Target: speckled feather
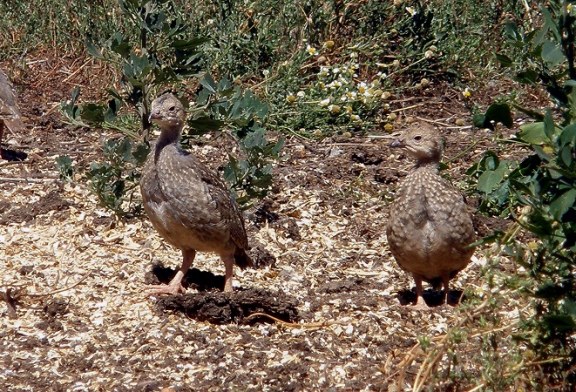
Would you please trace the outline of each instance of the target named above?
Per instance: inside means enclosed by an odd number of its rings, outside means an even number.
[[[13,87],[10,81],[1,69],[0,72],[0,143],[2,138],[3,125],[9,128],[13,132],[17,132],[25,128],[25,126],[21,119],[21,115],[18,108]]]
[[[152,223],[166,241],[178,248],[218,253],[222,256],[234,255],[236,264],[242,268],[252,265],[252,261],[245,253],[248,243],[242,215],[223,182],[191,153],[181,150],[177,142],[167,142],[162,134],[146,161],[141,180],[141,187],[145,209]],[[181,124],[179,129],[172,129],[168,126],[167,131],[178,132],[178,138],[181,131]],[[156,105],[163,104],[159,100]]]
[[[417,158],[418,163],[402,182],[397,190],[395,200],[390,210],[390,217],[387,229],[388,241],[392,252],[399,265],[408,272],[419,274],[426,280],[436,285],[441,274],[448,274],[453,277],[468,264],[474,251],[469,245],[474,241],[475,235],[470,214],[462,196],[452,185],[438,174],[437,166],[441,153],[441,145],[436,131],[424,129],[419,129],[407,133],[402,140],[409,154]],[[413,138],[416,134],[421,137],[421,145],[415,145]]]

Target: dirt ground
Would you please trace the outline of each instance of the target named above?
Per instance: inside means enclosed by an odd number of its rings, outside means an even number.
[[[148,298],[143,290],[146,283],[169,280],[180,264],[180,253],[163,242],[145,217],[118,222],[100,206],[84,181],[60,182],[54,159],[59,155],[70,155],[79,169],[100,158],[100,142],[111,135],[108,131],[73,128],[65,124],[57,108],[75,86],[82,86],[83,99],[98,97],[100,84],[111,80],[108,71],[85,59],[54,58],[48,54],[26,59],[26,71],[10,72],[19,94],[21,110],[27,118],[27,134],[5,134],[2,149],[28,154],[24,161],[0,160],[0,289],[6,302],[0,301],[0,390],[19,391],[69,390],[78,391],[190,391],[304,391],[399,391],[410,387],[418,369],[412,365],[401,370],[403,357],[418,341],[419,336],[442,336],[459,316],[457,307],[438,307],[438,294],[428,291],[426,297],[431,310],[420,311],[410,308],[413,280],[396,265],[388,249],[384,228],[396,185],[410,167],[410,161],[388,147],[390,139],[337,136],[319,141],[288,137],[283,159],[276,168],[274,192],[246,214],[249,238],[260,260],[258,269],[236,270],[235,292],[231,295],[221,293],[223,265],[213,254],[199,254],[187,278],[188,293],[177,297]],[[490,131],[454,126],[456,118],[470,119],[461,94],[446,85],[432,85],[416,97],[391,97],[391,108],[399,113],[398,129],[406,128],[406,117],[436,122],[447,141],[445,174],[463,190],[468,180],[465,172],[493,143],[494,135]],[[487,288],[478,275],[486,260],[481,247],[468,267],[453,281],[452,304],[465,288],[467,295],[477,295]],[[193,150],[216,169],[226,158],[222,146],[206,144]],[[476,215],[476,230],[481,236],[507,223]]]

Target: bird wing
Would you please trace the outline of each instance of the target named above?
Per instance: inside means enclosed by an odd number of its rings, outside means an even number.
[[[17,106],[16,100],[13,87],[6,75],[0,70],[0,118],[4,123],[13,133],[21,130],[25,127],[21,119],[21,116]]]
[[[163,193],[167,196],[173,210],[183,225],[193,230],[203,227],[223,233],[228,232],[231,239],[237,247],[245,249],[248,245],[242,214],[240,212],[228,189],[216,174],[190,153],[185,152],[174,146],[166,146],[157,161],[159,179]]]

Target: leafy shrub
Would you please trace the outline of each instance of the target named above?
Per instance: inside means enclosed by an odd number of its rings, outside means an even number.
[[[516,61],[501,53],[498,58],[504,65],[515,68],[518,81],[534,85],[540,84],[546,88],[559,109],[562,119],[555,119],[550,109],[540,113],[514,105],[523,112],[532,114],[536,121],[522,126],[511,142],[527,148],[528,156],[521,161],[499,159],[496,153],[488,152],[469,172],[478,177],[477,189],[482,198],[482,208],[487,211],[513,217],[518,227],[529,233],[532,239],[526,244],[509,233],[498,237],[508,255],[514,258],[527,272],[526,280],[518,287],[531,298],[535,317],[524,322],[521,336],[541,360],[551,383],[576,382],[574,370],[576,350],[576,257],[576,106],[573,40],[576,25],[572,7],[564,2],[551,2],[549,8],[542,7],[543,25],[531,31],[526,32],[511,24],[506,25],[506,33],[518,50],[525,54]],[[497,118],[492,115],[486,114],[486,118]]]
[[[131,194],[137,186],[139,176],[135,168],[143,162],[143,145],[136,142],[140,130],[144,130],[144,142],[147,146],[149,123],[149,104],[152,96],[161,85],[182,82],[191,77],[199,77],[203,62],[202,47],[207,39],[191,37],[191,27],[184,22],[184,14],[170,1],[120,0],[119,4],[129,23],[116,32],[99,48],[89,40],[87,44],[88,52],[98,59],[108,62],[121,71],[123,88],[120,92],[109,88],[110,98],[107,103],[86,103],[78,106],[79,89],[75,89],[70,100],[62,105],[62,110],[72,124],[83,126],[95,126],[115,129],[128,136],[120,141],[110,140],[104,144],[104,154],[107,161],[91,165],[88,175],[94,190],[102,204],[120,216],[125,216],[135,208],[123,209],[126,199],[132,200]],[[192,109],[189,125],[198,133],[232,127],[232,135],[243,150],[243,158],[231,157],[225,171],[225,177],[233,187],[241,205],[247,205],[255,198],[263,197],[272,185],[272,167],[269,159],[279,157],[283,141],[272,143],[266,139],[264,124],[268,111],[268,107],[248,91],[244,91],[224,78],[217,84],[208,73],[198,80],[202,88],[199,92],[197,104]],[[133,117],[124,107],[133,107],[137,109],[141,125],[138,129],[134,124]]]
[[[103,152],[106,162],[93,162],[90,166],[86,176],[90,181],[90,185],[102,205],[112,211],[120,218],[137,215],[141,212],[141,205],[132,200],[132,191],[137,188],[140,175],[138,167],[144,163],[149,152],[149,147],[143,143],[135,145],[129,137],[107,140],[103,147]]]

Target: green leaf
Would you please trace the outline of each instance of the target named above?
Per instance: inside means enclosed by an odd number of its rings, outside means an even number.
[[[94,125],[98,125],[104,122],[105,118],[105,112],[106,110],[103,105],[99,105],[94,103],[87,103],[82,106],[81,115],[81,119],[86,122]]]
[[[497,53],[496,56],[496,58],[499,62],[502,67],[510,67],[513,63],[513,62],[510,57],[506,56],[507,55]]]
[[[486,171],[480,175],[479,179],[478,177],[477,189],[482,192],[488,194],[495,190],[502,182],[508,173],[508,165],[503,162],[494,170]]]
[[[244,138],[243,142],[244,146],[248,149],[257,148],[261,148],[265,146],[266,142],[264,135],[264,130],[262,129],[258,129],[257,131],[251,132]]]
[[[536,122],[534,123],[526,124],[521,126],[519,131],[517,135],[519,139],[527,143],[534,145],[541,145],[546,144],[551,142],[550,138],[547,135],[544,131],[544,122]]]
[[[137,164],[141,164],[145,162],[148,155],[150,151],[150,147],[145,143],[141,143],[136,146],[133,153],[133,156]]]
[[[565,146],[560,150],[560,155],[562,162],[566,167],[570,168],[572,164],[573,160],[572,153],[573,152],[571,147],[569,146]]]
[[[549,66],[555,66],[563,62],[565,58],[564,54],[558,44],[550,41],[546,41],[542,46],[542,51],[541,55],[543,60],[548,63]]]
[[[219,130],[225,123],[225,122],[218,120],[212,118],[208,116],[202,116],[197,118],[189,120],[188,123],[191,128],[198,131],[206,131]]]
[[[86,43],[86,47],[88,54],[97,59],[102,59],[104,58],[101,52],[95,45],[91,40],[87,40]]]
[[[560,221],[563,216],[569,209],[573,207],[576,199],[576,189],[573,188],[564,193],[553,201],[550,205],[550,212],[556,220]]]
[[[561,146],[565,146],[569,145],[573,147],[576,145],[576,122],[565,127],[564,128],[561,133],[559,138],[560,144]]]
[[[60,176],[61,179],[69,179],[71,178],[73,174],[73,170],[72,159],[68,156],[59,156],[56,158],[56,162]]]
[[[509,128],[513,126],[513,121],[511,112],[510,108],[507,104],[503,103],[493,103],[487,110],[483,117],[482,122],[482,128],[488,128],[493,130],[496,123],[501,123]]]
[[[538,79],[538,73],[535,71],[530,69],[528,70],[521,71],[517,73],[515,78],[518,82],[526,84],[535,84]]]
[[[209,41],[207,38],[194,38],[196,39],[184,40],[176,40],[172,42],[171,42],[170,46],[176,49],[185,50],[190,50],[198,48],[200,46],[205,43]]]
[[[205,74],[203,78],[201,79],[200,80],[200,84],[207,90],[212,94],[216,93],[216,84],[214,80],[210,74]]]
[[[553,118],[549,109],[547,109],[545,113],[544,122],[544,131],[551,141],[553,137],[555,132],[555,127]]]

